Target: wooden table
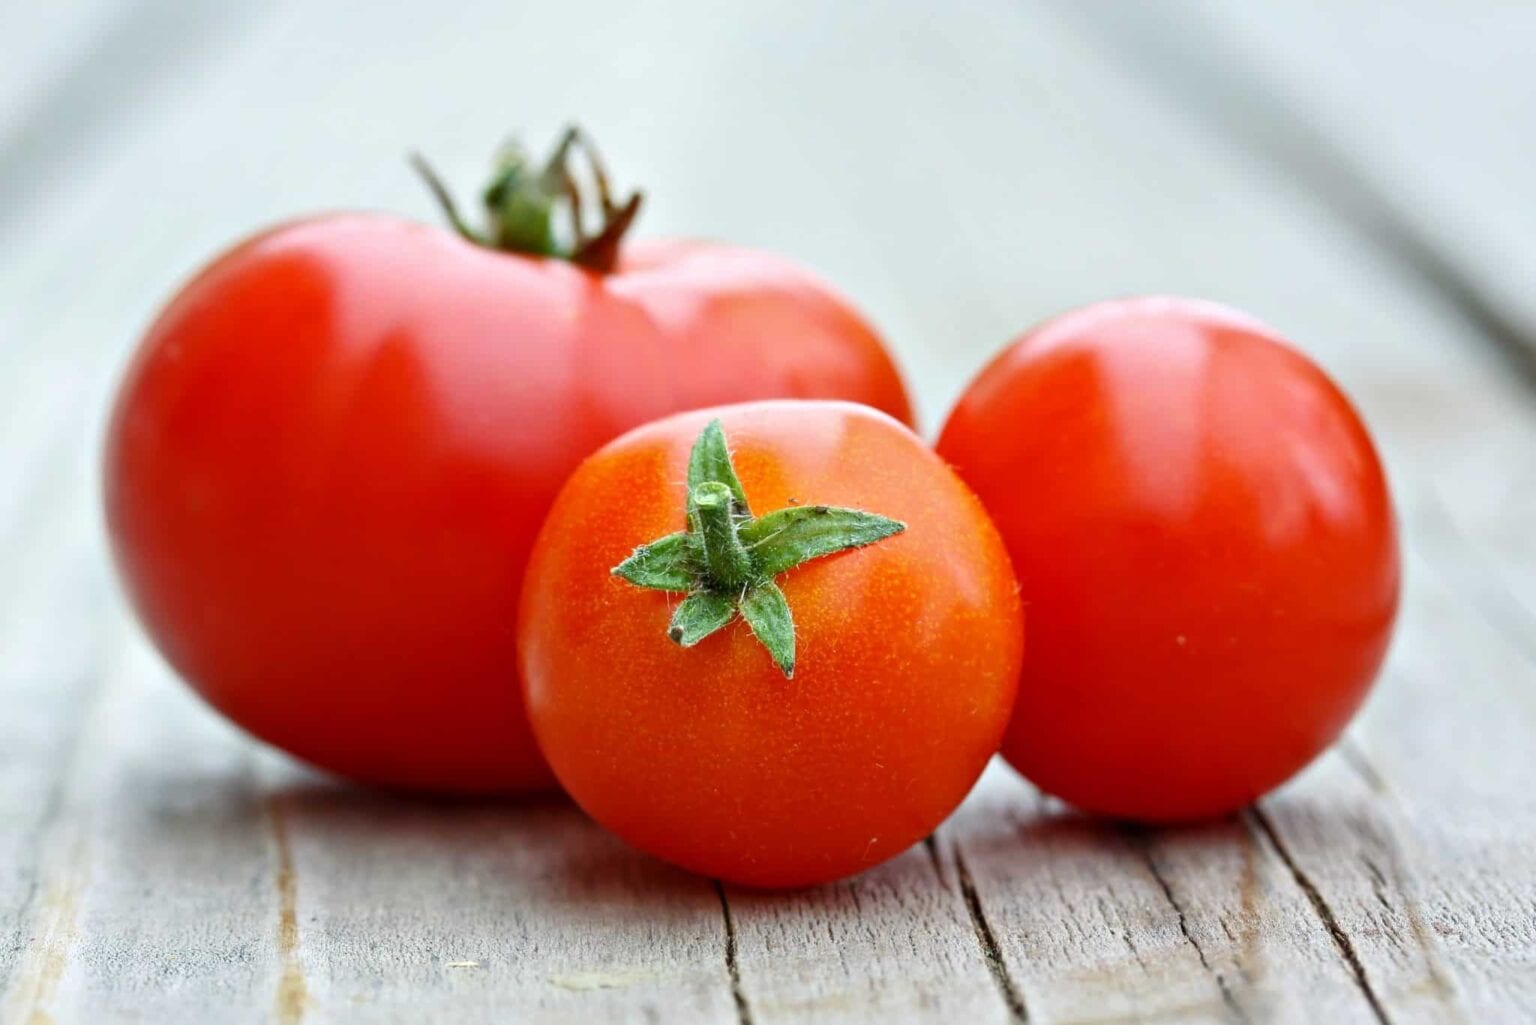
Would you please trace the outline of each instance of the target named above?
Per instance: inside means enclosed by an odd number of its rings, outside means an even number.
[[[1358,5],[1084,5],[1016,0],[860,3],[357,4],[76,1],[0,11],[0,812],[0,1021],[8,1023],[437,1022],[1532,1022],[1536,1016],[1536,152],[1536,6],[1505,3]],[[1133,830],[1073,816],[998,766],[930,842],[855,880],[784,897],[725,889],[634,855],[562,802],[433,804],[363,792],[311,775],[241,737],[177,684],[128,619],[106,568],[94,466],[105,400],[137,333],[178,281],[232,237],[296,212],[348,206],[435,216],[401,154],[420,146],[461,182],[478,179],[488,149],[515,126],[540,146],[573,114],[597,130],[622,181],[649,187],[644,232],[713,234],[790,253],[820,269],[872,313],[902,357],[931,429],[981,359],[1032,320],[1093,298],[1153,290],[1202,294],[1249,309],[1301,342],[1354,394],[1385,448],[1407,536],[1407,594],[1398,637],[1375,696],[1347,739],[1298,780],[1236,819],[1189,830]]]

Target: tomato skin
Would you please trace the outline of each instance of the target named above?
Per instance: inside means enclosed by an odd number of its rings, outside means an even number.
[[[840,878],[892,857],[932,831],[961,801],[995,751],[1012,705],[1024,637],[1016,585],[1000,540],[974,496],[918,438],[888,417],[850,403],[754,403],[668,418],[628,433],[586,460],[563,489],[537,541],[525,584],[519,631],[527,707],[540,743],[565,789],[595,819],[639,848],[697,872],[756,887],[791,887]],[[778,577],[795,620],[798,658],[793,679],[786,679],[741,620],[687,649],[667,640],[668,617],[679,596],[636,588],[609,572],[638,545],[681,528],[688,451],[705,422],[719,415],[749,501],[758,514],[799,502],[850,506],[902,520],[907,531],[871,546],[809,562]]]
[[[1137,820],[1174,821],[1216,816],[1240,808],[1290,778],[1334,740],[1361,704],[1385,654],[1399,599],[1399,552],[1388,486],[1368,433],[1348,401],[1317,367],[1269,330],[1237,312],[1196,300],[1152,297],[1097,304],[1053,320],[1018,338],[971,383],[942,432],[937,450],[981,496],[1009,547],[1032,627],[1015,712],[1002,753],[1037,786],[1089,811]]]
[[[769,255],[693,241],[634,243],[613,275],[473,246],[442,230],[379,215],[335,215],[281,226],[232,249],[184,288],[150,329],[122,385],[105,444],[105,505],[116,561],[138,615],[167,659],[213,706],[259,737],[328,770],[373,783],[456,792],[518,791],[552,784],[523,716],[516,679],[515,606],[532,538],[564,478],[589,451],[634,425],[678,409],[760,396],[837,396],[868,402],[906,419],[911,413],[897,372],[871,329],[805,272]]]

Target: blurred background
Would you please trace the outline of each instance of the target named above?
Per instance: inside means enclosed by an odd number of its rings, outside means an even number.
[[[1536,10],[1525,4],[1288,5],[1280,12],[1237,3],[1083,4],[972,0],[960,3],[346,4],[71,0],[56,4],[7,3],[0,17],[0,230],[8,240],[4,332],[8,379],[72,359],[81,408],[100,408],[100,375],[115,372],[141,326],[188,271],[236,238],[275,220],[335,208],[387,209],[439,219],[402,156],[419,147],[467,191],[480,182],[493,148],[513,130],[539,150],[572,117],[594,129],[620,181],[649,191],[641,233],[706,235],[779,250],[812,264],[854,297],[888,333],[922,390],[926,423],[935,424],[973,360],[1046,313],[1126,291],[1190,291],[1247,307],[1321,349],[1324,359],[1378,365],[1412,357],[1378,318],[1343,344],[1331,315],[1396,304],[1375,290],[1404,284],[1436,311],[1449,306],[1495,343],[1528,342],[1536,326],[1530,173],[1536,94],[1526,67],[1536,33]]]
[[[1171,291],[1207,296],[1253,311],[1310,350],[1363,405],[1397,471],[1407,438],[1429,445],[1477,431],[1524,399],[1536,368],[1536,159],[1536,5],[1514,3],[1122,4],[990,0],[932,3],[230,3],[211,0],[7,0],[0,14],[0,568],[13,581],[26,560],[97,579],[103,572],[91,473],[112,381],[153,313],[195,268],[235,240],[277,220],[332,209],[383,209],[440,221],[404,155],[419,148],[469,197],[509,132],[541,152],[564,122],[579,118],[598,138],[619,185],[649,194],[636,234],[703,235],[784,252],[821,272],[871,316],[899,355],[931,432],[979,361],[1032,322],[1076,304],[1125,293]],[[1474,463],[1476,451],[1459,454],[1450,487],[1496,488],[1491,505],[1532,507],[1530,480]],[[1,597],[6,629],[46,613],[18,585]]]
[[[1393,662],[1393,697],[1371,704],[1385,764],[1433,761],[1436,737],[1414,732],[1431,693],[1454,678],[1462,701],[1499,706],[1495,682],[1536,649],[1536,288],[1536,4],[1511,2],[1079,3],[1032,0],[596,3],[226,2],[222,0],[0,0],[0,868],[38,863],[36,838],[63,806],[96,815],[98,878],[197,875],[198,867],[149,843],[179,820],[133,818],[135,800],[171,807],[214,793],[233,817],[254,790],[251,747],[178,686],[130,624],[111,581],[99,522],[96,459],[109,392],[142,330],[182,280],[231,242],[275,221],[329,209],[378,209],[440,221],[404,156],[419,149],[468,197],[509,132],[541,152],[568,119],[594,131],[619,187],[648,193],[636,234],[702,235],[783,252],[821,272],[871,317],[902,362],[930,434],[979,363],[1030,323],[1076,304],[1133,292],[1189,292],[1241,307],[1276,326],[1321,362],[1357,400],[1385,450],[1409,537],[1410,600]],[[1415,644],[1462,606],[1483,616],[1464,658]],[[1442,734],[1497,745],[1498,718]],[[1452,758],[1431,786],[1487,788],[1492,775],[1459,779]],[[0,900],[0,958],[23,912]],[[1530,709],[1515,698],[1505,726],[1518,738]]]

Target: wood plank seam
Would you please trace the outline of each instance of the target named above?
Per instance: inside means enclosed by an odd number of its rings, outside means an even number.
[[[274,1014],[280,1025],[299,1025],[309,1006],[308,990],[300,955],[300,932],[297,914],[297,878],[288,831],[286,813],[281,795],[274,795],[265,802],[270,826],[276,862],[275,887],[278,898],[276,942],[280,968],[274,1003]]]
[[[1452,1021],[1464,1025],[1470,1020],[1461,1004],[1453,973],[1445,963],[1439,944],[1425,920],[1420,901],[1410,884],[1400,857],[1394,857],[1391,873],[1384,871],[1369,854],[1361,854],[1360,858],[1371,879],[1373,895],[1387,914],[1399,912],[1407,919],[1414,939],[1425,960],[1429,975],[1430,988]],[[1404,851],[1406,846],[1401,839],[1403,810],[1394,791],[1354,738],[1347,735],[1336,744],[1342,761],[1361,779],[1377,798],[1383,827],[1388,831],[1393,851]],[[1402,896],[1400,908],[1389,897],[1392,892]]]
[[[1026,1023],[1031,1019],[1021,990],[1012,977],[992,927],[983,909],[978,892],[959,847],[955,844],[951,851],[955,866],[960,890],[975,933],[983,960],[1007,1009],[1010,1023]]]
[[[720,880],[712,880],[721,905],[725,935],[724,957],[733,1000],[739,1025],[754,1025],[751,1009],[743,987],[742,978],[738,958],[738,941],[727,895]]]
[[[951,886],[943,868],[941,853],[938,848],[936,837],[933,833],[923,840],[923,846],[927,854],[935,876],[941,888],[946,892],[951,892]]]
[[[37,825],[38,847],[42,847],[42,840],[57,829],[66,805],[65,797],[72,774],[71,769],[80,758],[83,741],[85,716],[79,716],[54,764],[58,769],[45,797],[43,810]],[[102,687],[99,676],[93,684],[85,680],[71,688],[82,690],[81,706],[88,709],[93,705]],[[33,878],[27,900],[24,905],[22,918],[31,918],[43,887],[41,875]]]
[[[30,923],[24,954],[7,985],[0,1009],[5,1021],[29,1025],[48,1025],[52,1020],[48,1008],[67,967],[78,932],[79,902],[89,880],[89,852],[83,820],[66,816],[71,792],[75,789],[89,754],[85,740],[108,692],[111,674],[105,671],[104,659],[97,658],[92,682],[80,699],[80,712],[57,761],[56,782],[47,796],[47,808],[38,826],[34,860],[36,874],[21,918]],[[49,852],[59,852],[58,861],[45,871]]]
[[[1176,915],[1178,928],[1183,937],[1194,950],[1203,969],[1212,976],[1220,992],[1223,1002],[1236,1020],[1245,1024],[1252,1021],[1246,1010],[1238,1003],[1232,988],[1222,972],[1214,968],[1201,944],[1190,931],[1186,910],[1174,893],[1170,881],[1160,865],[1152,850],[1147,830],[1127,825],[1124,830],[1132,840],[1133,846],[1139,850],[1152,876],[1161,889],[1164,896]]]
[[[5,1004],[17,1025],[53,1025],[50,1010],[79,935],[79,907],[81,898],[90,883],[89,852],[83,838],[75,837],[42,891],[26,956],[18,970]]]
[[[1253,826],[1262,832],[1308,900],[1341,955],[1349,967],[1355,981],[1378,1021],[1383,1025],[1392,1025],[1391,1019],[1370,981],[1352,940],[1339,923],[1332,909],[1317,886],[1300,867],[1284,844],[1262,807],[1256,804],[1245,814]]]

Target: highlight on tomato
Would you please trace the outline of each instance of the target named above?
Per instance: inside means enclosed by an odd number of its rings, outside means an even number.
[[[937,448],[986,504],[1010,551],[1030,619],[1030,643],[1003,755],[1043,790],[1090,811],[1149,822],[1196,819],[1234,811],[1281,784],[1333,742],[1362,703],[1385,655],[1399,599],[1399,551],[1388,484],[1369,434],[1350,402],[1319,368],[1270,329],[1231,309],[1187,298],[1149,297],[1102,303],[1064,315],[1020,336],[970,384],[944,428]]]
[[[565,790],[596,820],[643,851],[700,873],[758,887],[790,887],[837,879],[884,861],[929,834],[962,800],[999,744],[1013,702],[1023,642],[1023,619],[1007,554],[979,501],[921,440],[892,418],[863,406],[834,402],[761,402],[673,416],[636,429],[597,451],[572,474],[538,537],[525,582],[518,633],[527,706],[539,743]]]
[[[105,444],[105,508],[115,558],[134,609],[163,655],[206,700],[249,732],[327,770],[372,783],[455,792],[519,791],[553,784],[522,711],[515,656],[516,602],[533,538],[562,482],[586,455],[629,428],[674,411],[761,397],[834,397],[864,402],[906,421],[911,409],[897,370],[875,333],[853,308],[807,271],[774,255],[717,243],[676,239],[623,241],[640,207],[640,193],[616,199],[585,135],[571,130],[543,164],[509,150],[484,195],[485,228],[470,227],[431,175],[457,233],[382,214],[327,214],[273,227],[216,258],[168,303],[143,340],[120,388]]]

